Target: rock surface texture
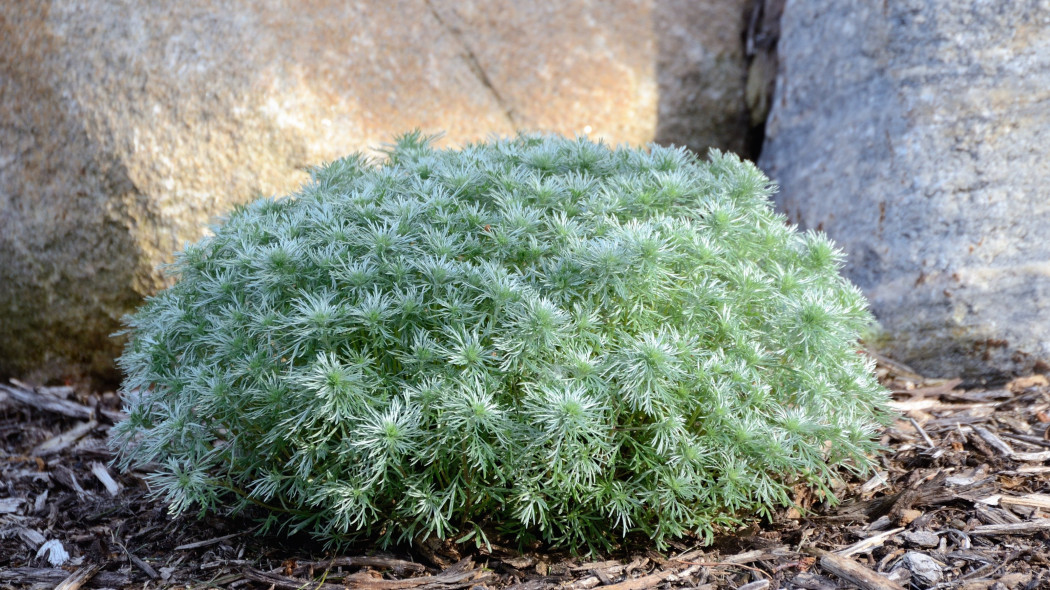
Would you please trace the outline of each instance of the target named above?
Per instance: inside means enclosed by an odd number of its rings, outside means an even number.
[[[788,3],[781,24],[777,90],[760,164],[782,187],[777,202],[793,223],[824,230],[848,252],[847,273],[868,295],[886,336],[880,348],[932,375],[962,372],[970,375],[1050,369],[1050,243],[1045,237],[1050,220],[1050,168],[1046,164],[1050,135],[1050,4],[1041,0],[959,3],[948,0],[904,0],[849,2],[802,0]]]
[[[109,335],[120,327],[119,319],[167,280],[155,269],[184,244],[201,236],[205,224],[235,204],[262,195],[287,193],[304,180],[309,166],[390,141],[395,134],[414,128],[447,132],[447,142],[455,144],[522,129],[588,134],[615,142],[641,143],[655,140],[703,149],[713,146],[739,151],[745,127],[742,31],[746,0],[624,0],[551,3],[424,1],[232,3],[219,12],[203,0],[167,3],[102,0],[89,2],[32,0],[0,6],[0,335],[0,374],[40,380],[114,375],[112,361],[121,344]]]

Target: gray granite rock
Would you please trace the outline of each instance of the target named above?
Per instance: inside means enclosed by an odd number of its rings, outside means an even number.
[[[1050,241],[1047,237],[1050,208],[1050,3],[1034,0],[959,3],[949,0],[906,0],[843,2],[832,0],[798,0],[787,4],[781,25],[777,87],[760,164],[782,187],[777,202],[793,223],[827,232],[849,255],[846,272],[867,294],[884,331],[877,346],[931,375],[1006,373],[1050,369]]]
[[[209,1],[151,2],[124,0],[0,2],[0,375],[39,381],[86,376],[114,376],[112,360],[120,344],[109,335],[119,328],[119,318],[166,283],[156,267],[187,241],[199,239],[206,223],[232,206],[261,195],[288,193],[306,178],[306,168],[351,152],[377,147],[411,128],[447,132],[446,143],[456,144],[519,129],[588,134],[615,142],[643,143],[657,139],[703,150],[710,146],[739,150],[745,131],[743,31],[746,0],[624,0],[541,3],[428,0],[225,3],[219,10]]]

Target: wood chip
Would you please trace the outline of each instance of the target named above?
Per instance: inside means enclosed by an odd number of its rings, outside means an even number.
[[[70,575],[55,587],[55,590],[78,590],[92,578],[101,569],[101,565],[91,564],[80,568]]]
[[[1050,386],[1047,377],[1041,374],[1035,374],[1035,375],[1020,377],[1014,379],[1007,384],[1007,388],[1011,391],[1019,393],[1031,387],[1045,387]]]
[[[46,542],[46,538],[43,534],[36,530],[23,527],[18,530],[17,534],[27,546],[31,547],[35,551]]]
[[[589,590],[603,584],[602,580],[596,576],[591,576],[577,580],[566,587],[566,590]],[[526,584],[512,586],[511,589],[516,588],[520,590],[524,590],[527,586]],[[537,585],[537,590],[549,587],[545,584]]]
[[[670,582],[675,582],[688,579],[696,574],[700,570],[702,566],[698,565],[691,565],[691,566],[668,577],[667,580]]]
[[[119,493],[121,487],[112,477],[109,473],[107,468],[102,464],[98,462],[93,462],[91,465],[91,471],[107,490],[111,496],[116,497]]]
[[[831,579],[821,575],[810,572],[801,572],[791,580],[794,585],[809,590],[839,590],[840,585]]]
[[[859,564],[852,560],[812,546],[804,546],[801,550],[819,558],[819,564],[825,570],[866,590],[904,590],[903,586]]]
[[[883,487],[885,487],[888,482],[887,472],[878,472],[863,484],[860,489],[860,494],[866,494],[871,493]]]
[[[737,590],[766,590],[770,585],[770,581],[767,579],[763,579],[743,585],[738,587]]]
[[[45,559],[54,567],[61,567],[69,561],[70,555],[61,542],[57,539],[52,539],[47,541],[37,550],[36,557]]]
[[[17,513],[24,500],[16,497],[10,497],[8,498],[0,498],[0,514],[6,514]]]
[[[33,512],[38,515],[44,511],[49,494],[48,490],[45,490],[37,496],[34,502]]]
[[[38,445],[30,452],[30,456],[45,457],[58,453],[70,447],[83,437],[93,431],[99,424],[94,420],[90,420],[86,422],[81,422],[71,429],[47,440]]]
[[[941,564],[925,553],[910,551],[904,555],[902,560],[907,566],[913,575],[921,580],[921,587],[928,587],[940,582],[943,577],[943,568]]]

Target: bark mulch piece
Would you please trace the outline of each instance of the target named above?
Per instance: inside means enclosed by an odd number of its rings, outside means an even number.
[[[0,386],[0,589],[160,588],[299,589],[333,590],[345,588],[443,590],[470,588],[641,590],[651,588],[679,588],[773,590],[777,588],[894,590],[908,588],[1016,590],[1050,589],[1050,384],[1042,375],[1014,380],[1001,387],[967,387],[959,380],[927,380],[890,359],[878,358],[880,378],[891,389],[901,417],[881,435],[888,452],[881,457],[878,472],[867,480],[842,480],[833,490],[844,502],[832,506],[811,490],[797,489],[796,507],[780,511],[772,521],[757,521],[744,531],[725,531],[710,547],[680,543],[663,555],[635,539],[606,557],[581,557],[537,547],[523,552],[496,546],[478,549],[473,544],[427,541],[393,554],[361,549],[332,556],[307,540],[261,535],[254,521],[238,518],[170,518],[162,504],[149,498],[141,473],[120,474],[108,467],[107,431],[120,416],[118,399],[113,393],[89,394],[66,387],[32,388],[17,382]]]

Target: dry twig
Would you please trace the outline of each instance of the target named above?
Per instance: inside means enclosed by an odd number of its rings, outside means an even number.
[[[801,550],[819,558],[819,563],[822,568],[831,573],[866,590],[905,590],[902,586],[891,580],[859,564],[852,560],[812,546],[804,546]]]

